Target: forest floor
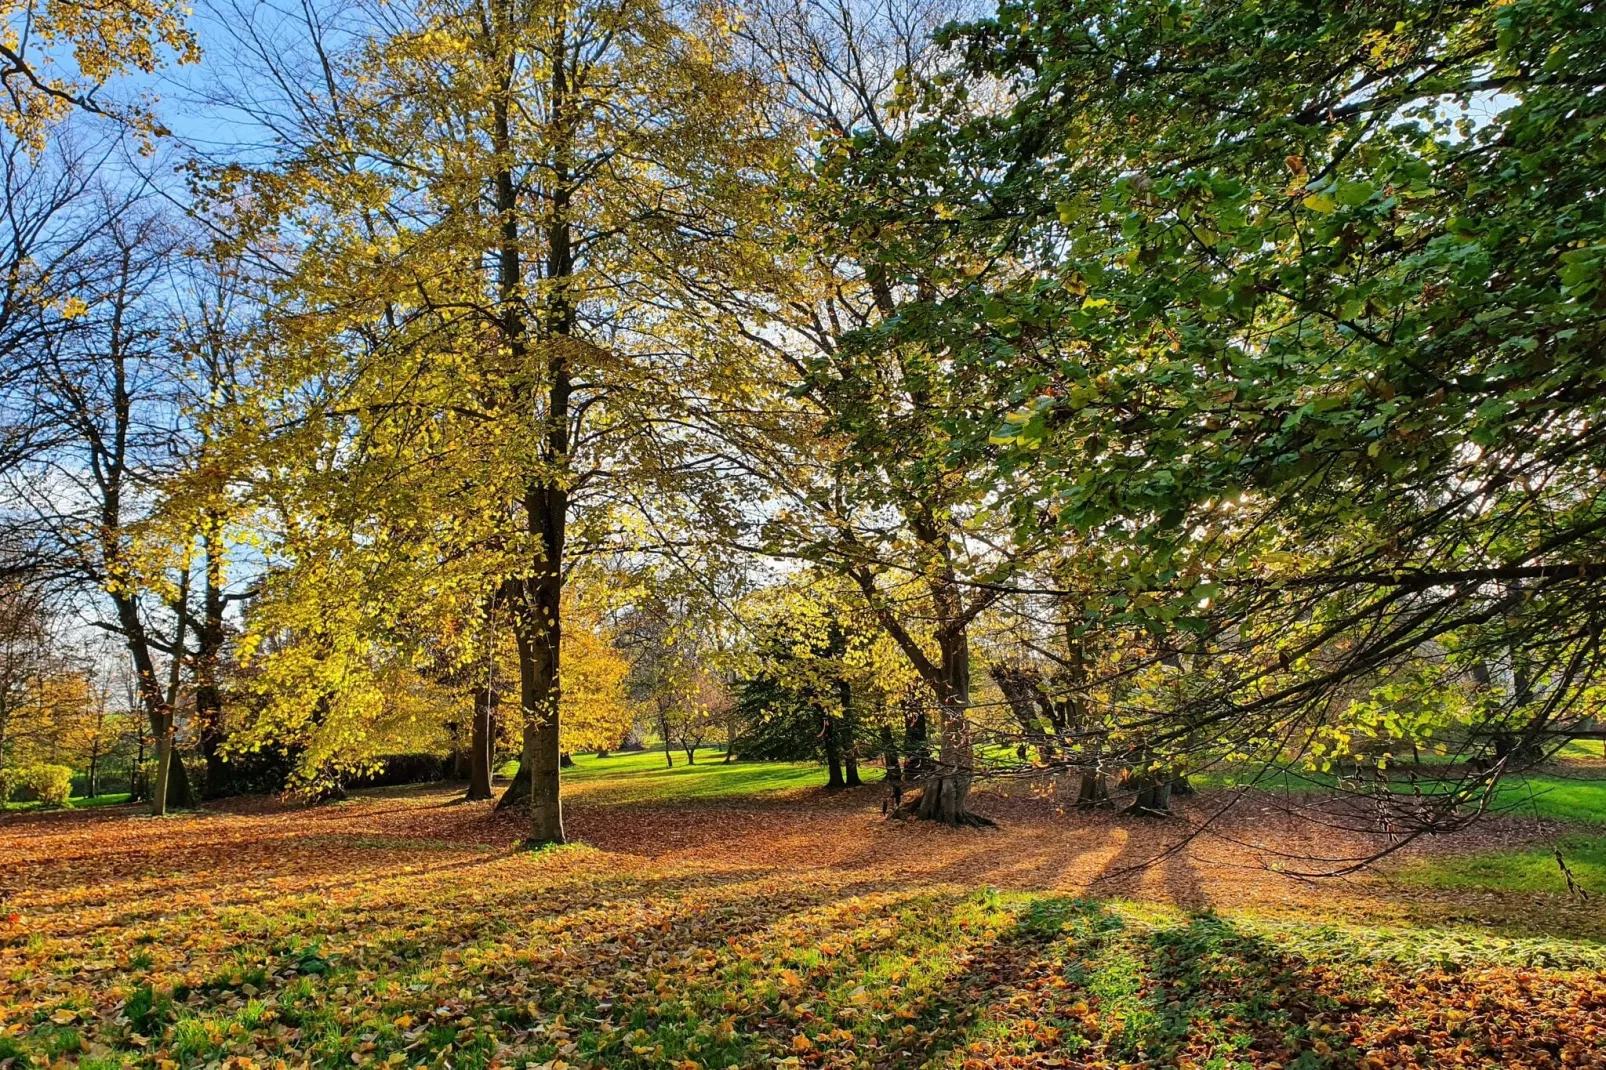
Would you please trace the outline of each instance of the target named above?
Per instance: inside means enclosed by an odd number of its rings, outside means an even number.
[[[977,795],[998,829],[953,830],[882,818],[879,784],[832,794],[798,784],[818,771],[737,763],[660,772],[635,756],[583,764],[570,779],[567,848],[520,851],[520,820],[441,787],[377,790],[314,809],[246,798],[158,822],[124,807],[0,817],[0,1070],[30,1067],[380,1068],[871,1066],[1253,1067],[1398,1066],[1606,1067],[1606,920],[1597,901],[1570,894],[1550,852],[1558,845],[1581,883],[1606,895],[1606,843],[1596,825],[1515,816],[1492,818],[1465,836],[1417,844],[1379,870],[1341,879],[1289,876],[1365,850],[1369,842],[1270,796],[1249,795],[1222,814],[1223,789],[1189,797],[1171,822],[1064,810],[1042,789]]]

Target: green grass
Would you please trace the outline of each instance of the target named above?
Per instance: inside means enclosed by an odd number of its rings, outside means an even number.
[[[1496,788],[1491,804],[1492,811],[1513,816],[1559,821],[1606,824],[1606,778],[1590,775],[1591,771],[1574,776],[1563,772],[1504,777]],[[1264,790],[1297,794],[1314,794],[1332,791],[1339,784],[1339,777],[1331,772],[1275,771],[1259,776],[1247,771],[1208,770],[1190,778],[1197,787],[1226,787],[1253,783]],[[1409,783],[1396,781],[1395,790],[1409,791]]]
[[[82,796],[71,798],[66,809],[81,809],[124,804],[130,801],[131,795],[127,792],[107,793],[92,796]],[[4,804],[4,809],[10,811],[27,811],[44,809],[39,802],[31,801],[12,801]]]
[[[1536,846],[1522,849],[1476,852],[1417,860],[1397,871],[1393,878],[1410,884],[1460,892],[1519,892],[1568,894],[1566,879],[1549,847]],[[1558,841],[1556,845],[1578,884],[1592,896],[1606,894],[1606,837],[1572,836]]]
[[[674,767],[667,767],[662,750],[615,753],[604,759],[588,755],[575,755],[574,766],[563,771],[564,780],[575,785],[608,781],[607,801],[618,803],[676,803],[747,796],[758,796],[774,792],[822,786],[827,778],[823,767],[814,763],[724,761],[724,751],[707,748],[698,751],[696,765],[687,765],[683,749],[674,751]]]

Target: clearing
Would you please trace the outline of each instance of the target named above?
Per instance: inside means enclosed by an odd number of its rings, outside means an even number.
[[[521,822],[442,787],[379,790],[311,810],[255,799],[157,822],[123,807],[7,816],[0,825],[0,1067],[386,1067],[1073,1066],[1077,1067],[1606,1066],[1606,924],[1595,902],[1569,895],[1549,849],[1560,842],[1584,887],[1600,887],[1606,856],[1598,826],[1531,816],[1493,818],[1472,837],[1414,848],[1376,874],[1303,882],[1273,871],[1285,858],[1334,856],[1354,844],[1266,799],[1248,799],[1201,837],[1147,865],[1226,798],[1219,788],[1187,799],[1176,822],[1062,812],[1051,797],[986,793],[977,807],[1001,820],[999,830],[953,830],[883,819],[879,785],[829,795],[812,786],[817,768],[709,761],[664,771],[661,755],[584,759],[570,777],[569,847],[533,854],[515,849]],[[1585,803],[1606,781],[1574,790]]]

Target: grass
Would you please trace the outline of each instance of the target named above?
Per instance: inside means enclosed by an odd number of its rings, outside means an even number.
[[[131,800],[131,794],[127,792],[105,793],[93,796],[80,796],[71,798],[65,809],[82,809],[125,804]],[[9,811],[28,811],[45,809],[41,803],[34,801],[7,801],[3,808]]]
[[[1553,849],[1547,846],[1449,855],[1414,861],[1394,874],[1396,880],[1434,888],[1464,892],[1516,892],[1568,894],[1566,879],[1553,853],[1558,850],[1577,883],[1592,896],[1606,895],[1606,837],[1568,836],[1557,841]]]
[[[773,793],[824,786],[826,774],[819,764],[804,762],[780,762],[724,761],[725,752],[714,748],[698,749],[696,764],[687,765],[684,750],[674,750],[674,767],[667,767],[662,749],[614,753],[605,758],[584,754],[574,756],[574,765],[562,771],[565,784],[579,789],[578,797],[588,798],[587,789],[606,784],[605,800],[610,803],[625,804],[651,803],[668,805],[763,796]],[[516,763],[504,770],[508,776],[516,769]]]
[[[955,831],[878,820],[872,796],[783,794],[824,782],[818,766],[722,762],[714,751],[665,769],[661,752],[579,757],[567,775],[578,845],[536,853],[514,849],[520,825],[441,788],[359,793],[337,807],[179,817],[169,822],[25,822],[0,830],[0,853],[16,860],[0,915],[0,1061],[95,1070],[238,1070],[283,1065],[376,1070],[803,1067],[1193,1066],[1201,1070],[1448,1065],[1589,1065],[1606,1024],[1606,944],[1537,916],[1561,908],[1554,862],[1541,848],[1420,860],[1392,875],[1386,895],[1358,910],[1351,883],[1308,891],[1286,881],[1260,897],[1192,911],[1137,891],[1106,899],[1056,886],[1074,860],[1110,868],[1150,825],[1103,818],[1079,839],[1074,815],[1041,826]],[[1402,906],[1417,895],[1466,913],[1502,896],[1535,922],[1523,936],[1460,921],[1413,925]],[[1606,838],[1574,834],[1562,846],[1581,881],[1606,877]],[[1244,867],[1186,877],[1215,896],[1255,880]],[[1027,883],[994,888],[993,871]],[[1068,854],[1054,855],[1052,837],[1065,834]]]
[[[1526,774],[1502,778],[1491,801],[1491,810],[1513,816],[1558,821],[1606,824],[1606,776],[1597,776],[1590,770],[1582,775],[1570,775],[1565,772]],[[1258,777],[1250,772],[1210,770],[1191,778],[1199,787],[1223,787],[1254,783],[1265,790],[1303,795],[1331,792],[1339,786],[1339,775],[1328,772],[1272,772]],[[1400,783],[1395,790],[1408,791],[1408,785]]]

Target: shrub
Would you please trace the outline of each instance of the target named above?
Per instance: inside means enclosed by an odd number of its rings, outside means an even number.
[[[18,778],[20,786],[29,792],[43,805],[58,807],[66,806],[71,796],[73,773],[70,767],[47,764],[37,764],[22,769]]]
[[[13,792],[17,784],[17,770],[9,768],[0,768],[0,807],[10,801]]]
[[[448,778],[449,757],[427,753],[405,753],[378,756],[374,768],[346,778],[345,785],[349,787],[374,787],[393,786],[438,781]]]

